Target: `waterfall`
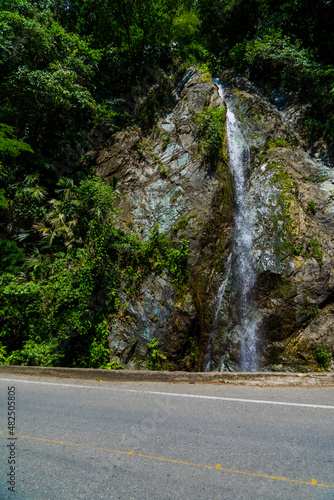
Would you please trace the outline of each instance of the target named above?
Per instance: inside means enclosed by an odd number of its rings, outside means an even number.
[[[256,281],[256,276],[252,256],[253,238],[252,234],[253,222],[253,214],[251,209],[247,204],[246,178],[247,172],[250,167],[250,152],[239,126],[235,115],[230,108],[229,103],[224,94],[224,90],[219,81],[214,80],[218,87],[220,97],[226,102],[227,110],[226,129],[230,164],[233,180],[235,210],[234,215],[234,231],[232,249],[232,285],[236,298],[237,315],[239,322],[238,332],[240,339],[240,363],[242,371],[256,371],[258,367],[257,336],[257,320],[252,307],[252,294]],[[218,294],[219,307],[225,290],[229,272]],[[217,320],[218,310],[216,308],[214,324]]]

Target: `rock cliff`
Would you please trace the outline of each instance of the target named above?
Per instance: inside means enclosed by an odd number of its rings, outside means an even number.
[[[232,280],[228,280],[220,309],[216,310],[218,289],[226,279],[226,263],[231,250],[233,233],[233,196],[232,179],[228,161],[226,135],[222,135],[221,144],[214,155],[210,155],[201,136],[201,116],[211,110],[221,110],[220,119],[224,114],[224,105],[210,76],[191,67],[173,91],[166,114],[157,121],[152,129],[145,133],[136,126],[115,134],[96,157],[96,172],[109,182],[116,178],[121,184],[122,196],[119,201],[119,221],[125,222],[128,231],[147,241],[151,230],[157,226],[173,240],[186,239],[189,243],[189,280],[180,288],[176,288],[167,272],[151,273],[143,277],[138,294],[130,297],[121,291],[120,309],[126,309],[126,316],[115,317],[109,326],[111,358],[129,368],[145,367],[148,351],[147,344],[152,337],[158,339],[160,348],[166,357],[164,367],[168,369],[201,370],[210,362],[210,369],[238,370],[240,366],[240,342],[235,304],[238,299]],[[334,352],[334,173],[322,157],[303,140],[297,120],[299,115],[274,95],[271,103],[255,86],[226,72],[220,75],[251,152],[251,166],[248,179],[247,202],[254,215],[254,240],[253,257],[258,277],[253,294],[255,313],[258,319],[258,347],[261,369],[316,370],[326,366],[315,347],[320,345],[323,352]]]

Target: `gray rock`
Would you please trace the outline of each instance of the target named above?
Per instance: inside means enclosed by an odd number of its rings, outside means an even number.
[[[168,233],[173,240],[184,238],[189,241],[190,280],[188,285],[176,294],[169,276],[145,276],[137,298],[130,298],[124,293],[120,294],[120,318],[116,317],[110,325],[110,341],[111,357],[128,368],[145,366],[147,355],[147,344],[151,338],[158,338],[161,350],[168,356],[168,369],[197,369],[201,366],[211,321],[211,311],[214,306],[217,289],[222,278],[221,273],[215,271],[212,264],[216,258],[215,254],[222,240],[229,241],[232,207],[224,216],[221,212],[221,200],[225,189],[231,190],[229,175],[223,179],[216,173],[217,166],[204,161],[199,149],[195,116],[208,105],[224,104],[219,100],[216,86],[200,71],[190,68],[175,90],[176,104],[169,114],[158,122],[153,132],[144,136],[137,128],[113,135],[107,148],[108,156],[102,150],[97,159],[97,173],[107,181],[116,176],[121,183],[122,195],[118,205],[120,212],[117,225],[127,223],[133,233],[138,233],[141,239],[146,240],[150,237],[150,230],[158,223],[161,232]],[[224,253],[219,258],[224,259]]]
[[[175,104],[166,117],[160,119],[152,132],[145,135],[136,128],[115,134],[96,158],[97,173],[107,181],[116,176],[122,185],[122,197],[118,202],[118,226],[126,224],[144,240],[150,238],[150,231],[156,224],[174,240],[182,238],[189,240],[190,277],[183,289],[176,292],[168,274],[144,276],[139,292],[134,298],[120,292],[120,314],[109,324],[111,357],[128,368],[146,367],[148,341],[157,337],[161,351],[167,356],[166,369],[202,370],[205,357],[210,352],[210,369],[234,371],[240,369],[240,321],[235,306],[238,300],[238,291],[233,288],[232,279],[228,280],[220,309],[216,311],[218,289],[226,278],[226,262],[231,249],[233,229],[233,204],[231,172],[222,159],[214,164],[204,160],[200,152],[195,115],[208,106],[223,105],[215,85],[200,71],[190,68],[174,91]],[[254,221],[253,256],[258,276],[253,295],[254,302],[252,312],[257,319],[260,363],[263,369],[290,371],[320,369],[313,354],[315,345],[322,344],[334,355],[334,189],[334,172],[323,162],[325,145],[312,146],[304,141],[299,119],[306,110],[299,107],[295,97],[276,92],[270,103],[252,83],[226,72],[221,75],[227,87],[227,93],[251,151],[251,170],[249,174],[247,200]]]

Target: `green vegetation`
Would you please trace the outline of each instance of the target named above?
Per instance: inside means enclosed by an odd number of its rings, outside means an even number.
[[[297,92],[301,100],[309,104],[303,125],[312,140],[323,136],[328,142],[334,140],[334,40],[332,34],[333,2],[318,0],[314,2],[259,0],[147,0],[2,0],[0,8],[0,182],[0,363],[82,366],[114,368],[109,362],[108,334],[113,318],[118,315],[120,290],[131,296],[139,294],[144,277],[149,273],[168,273],[176,290],[180,290],[188,278],[188,242],[181,238],[189,219],[183,218],[174,229],[173,241],[155,226],[147,242],[143,242],[124,225],[115,225],[115,200],[120,194],[115,178],[110,186],[97,177],[86,153],[130,122],[138,130],[150,130],[161,114],[168,113],[174,102],[172,92],[175,82],[191,63],[204,68],[203,82],[210,80],[210,73],[230,68],[257,82],[268,93],[279,87]],[[229,222],[232,196],[228,171],[224,168],[225,108],[207,106],[204,112],[195,116],[203,159],[215,163],[225,189],[216,200],[223,203],[223,219]],[[314,238],[308,245],[307,254],[322,262],[322,247]],[[292,141],[279,138],[268,143],[268,148],[284,147]],[[208,231],[213,237],[221,220],[219,213]],[[170,178],[167,169],[159,164],[161,178]],[[168,147],[170,138],[166,133],[162,139],[163,147]],[[307,211],[314,214],[317,208],[310,200]],[[138,142],[138,153],[142,154],[147,145]],[[294,254],[299,255],[302,250],[293,242]]]
[[[232,68],[260,84],[269,94],[274,87],[297,91],[301,98],[312,104],[303,121],[311,139],[325,135],[330,142],[334,137],[333,123],[334,119],[334,43],[331,19],[334,15],[334,4],[325,0],[316,0],[312,2],[304,2],[300,0],[276,2],[272,0],[225,0],[217,2],[206,0],[199,0],[198,4],[201,29],[206,47],[212,55],[213,64],[217,67]]]
[[[166,356],[161,352],[161,351],[159,347],[159,341],[155,338],[153,338],[148,344],[147,342],[148,354],[149,358],[146,364],[146,369],[149,370],[161,370],[162,368],[162,362],[167,360]]]
[[[185,228],[186,228],[189,222],[192,218],[196,217],[197,214],[191,214],[188,216],[186,216],[178,220],[178,221],[173,228],[173,231],[176,232],[181,231],[182,236],[183,236]]]
[[[292,251],[292,255],[297,256],[299,256],[301,254],[302,250],[302,246],[294,246]]]
[[[170,141],[170,136],[169,134],[163,137],[162,138],[162,144],[164,149],[167,148],[168,145]]]
[[[26,257],[23,248],[19,248],[15,241],[5,240],[0,238],[0,275],[6,272],[13,274],[18,274],[21,270],[21,266],[24,261]]]
[[[280,138],[278,138],[274,140],[270,139],[267,143],[267,147],[268,149],[284,147],[289,147],[290,145],[288,141],[284,139]]]
[[[226,108],[218,106],[212,107],[207,106],[204,111],[195,116],[195,119],[198,125],[198,134],[204,157],[209,160],[217,160],[219,155],[223,148],[223,144],[222,143],[225,136],[225,128]]]
[[[328,178],[327,176],[323,176],[316,178],[305,176],[303,176],[303,181],[310,181],[316,183],[321,183],[327,180],[328,180]]]
[[[313,354],[315,359],[321,368],[326,369],[328,368],[331,360],[331,355],[327,350],[325,346],[321,345],[317,345],[314,347]]]
[[[113,370],[124,369],[124,366],[115,362],[116,361],[111,361],[113,362],[107,363],[107,364],[104,368],[109,370]]]
[[[159,169],[159,173],[162,178],[167,179],[169,178],[169,173],[166,167],[162,167]]]
[[[318,206],[316,204],[314,199],[313,198],[308,202],[307,207],[307,211],[312,214],[315,215],[318,210]]]
[[[0,277],[0,335],[2,351],[1,363],[55,366],[108,367],[109,357],[108,341],[109,325],[119,308],[119,294],[121,287],[130,295],[137,295],[145,273],[153,272],[158,274],[167,270],[176,289],[188,278],[188,243],[183,240],[173,244],[166,235],[159,232],[158,225],[152,229],[150,239],[143,244],[136,235],[130,235],[123,229],[115,229],[113,204],[118,192],[97,177],[91,176],[84,179],[77,185],[70,179],[60,179],[57,191],[59,198],[53,202],[41,221],[33,226],[34,230],[27,234],[36,244],[33,252],[27,256],[14,242],[2,239],[0,249],[6,254]]]
[[[317,239],[313,238],[312,238],[307,248],[307,249],[309,252],[311,257],[315,258],[319,264],[322,264],[323,260],[323,252],[321,248],[321,246]]]

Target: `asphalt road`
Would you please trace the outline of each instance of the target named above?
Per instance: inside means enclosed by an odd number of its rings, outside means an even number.
[[[118,383],[7,376],[0,377],[0,498],[5,499],[183,499],[334,499],[334,388],[266,387],[197,384],[129,383]],[[15,387],[16,441],[8,436],[7,387]],[[9,456],[11,451],[15,454],[15,493],[8,491]]]

